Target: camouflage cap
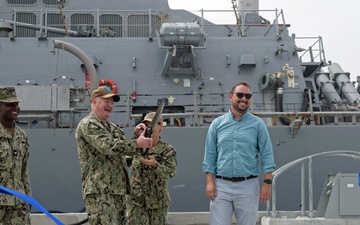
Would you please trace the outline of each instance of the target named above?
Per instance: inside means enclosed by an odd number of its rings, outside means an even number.
[[[152,122],[153,119],[155,115],[155,112],[151,112],[147,114],[146,115],[144,119],[143,119],[142,123],[147,122]],[[160,115],[158,123],[161,123],[162,125],[163,121],[163,117]]]
[[[13,87],[6,87],[4,88],[0,88],[0,102],[4,102],[9,103],[22,101],[18,98],[17,99],[15,88]]]
[[[114,102],[118,102],[120,100],[120,96],[111,92],[113,91],[107,86],[100,86],[92,92],[91,99],[98,97],[105,99],[108,98],[112,97],[114,101]]]

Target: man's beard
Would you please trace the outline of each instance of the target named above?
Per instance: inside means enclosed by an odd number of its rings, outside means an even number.
[[[238,106],[239,102],[235,102],[237,103],[233,103],[233,105],[232,105],[235,111],[241,114],[242,114],[246,113],[249,107],[250,106],[247,106],[243,109]]]

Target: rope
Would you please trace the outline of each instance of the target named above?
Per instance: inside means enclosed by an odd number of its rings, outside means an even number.
[[[68,34],[65,21],[65,18],[62,11],[62,6],[61,1],[58,1],[58,7],[60,11],[61,18],[64,25],[64,28],[66,37],[68,37]]]

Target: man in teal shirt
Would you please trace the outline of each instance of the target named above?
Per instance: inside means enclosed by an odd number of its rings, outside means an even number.
[[[272,145],[266,126],[263,120],[253,115],[247,111],[250,105],[252,95],[250,86],[246,82],[242,82],[235,85],[229,94],[229,98],[231,105],[229,112],[215,119],[210,126],[208,132],[205,145],[205,152],[202,170],[206,173],[207,186],[206,187],[206,193],[210,200],[210,225],[230,225],[234,211],[238,225],[255,225],[256,221],[259,202],[259,196],[262,203],[264,203],[270,198],[271,190],[272,173],[275,169]],[[258,179],[254,179],[259,175],[260,163],[262,167],[264,175],[264,182],[260,191]]]

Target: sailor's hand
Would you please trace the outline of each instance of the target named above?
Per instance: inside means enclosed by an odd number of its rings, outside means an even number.
[[[142,157],[141,158],[142,163],[149,166],[155,167],[159,164],[158,163],[155,158],[154,156],[149,156],[148,158],[150,159],[146,159]]]
[[[144,136],[146,129],[143,130],[143,131],[137,139],[136,143],[138,148],[151,148],[152,146],[153,141],[152,138],[147,138]]]
[[[134,129],[134,134],[135,132],[136,136],[140,136],[142,132],[146,129],[146,127],[144,123],[139,123]]]

